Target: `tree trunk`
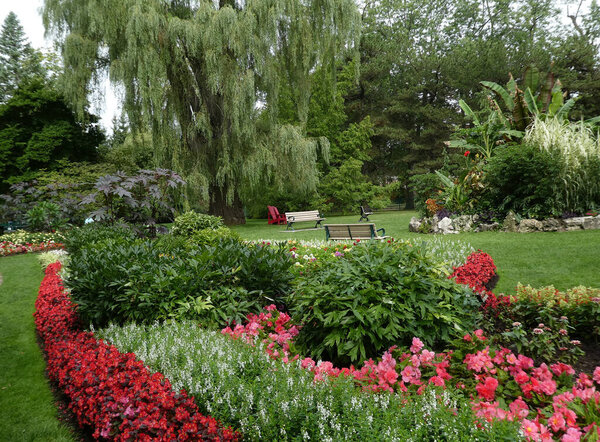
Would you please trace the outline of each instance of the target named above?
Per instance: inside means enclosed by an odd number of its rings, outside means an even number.
[[[210,191],[210,195],[209,214],[222,217],[226,225],[230,225],[245,224],[245,216],[243,210],[243,205],[236,192],[234,199],[232,204],[227,204],[226,198],[222,188],[216,185],[211,185],[209,189]]]

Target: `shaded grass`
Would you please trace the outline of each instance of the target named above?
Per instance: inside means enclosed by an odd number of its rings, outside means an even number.
[[[27,254],[0,258],[0,271],[3,281],[0,287],[0,414],[0,441],[70,441],[74,440],[68,428],[58,420],[58,414],[50,387],[44,373],[45,363],[37,343],[33,318],[34,304],[43,275],[35,255]]]
[[[494,291],[498,293],[513,293],[517,283],[530,284],[535,287],[552,285],[561,290],[580,285],[600,287],[600,229],[591,231],[547,232],[524,234],[498,232],[462,233],[443,237],[449,240],[460,240],[468,242],[476,249],[480,249],[490,254],[496,263],[500,279]],[[307,240],[325,240],[324,229],[292,232],[286,232],[286,226],[268,225],[266,220],[248,220],[247,225],[235,226],[234,229],[245,239],[261,239],[284,240],[290,239]],[[417,214],[412,211],[377,213],[370,217],[370,221],[375,223],[377,228],[385,228],[386,234],[397,238],[427,240],[431,235],[413,233],[408,231],[408,224],[411,217]],[[328,217],[324,223],[357,223],[359,215]],[[314,224],[306,222],[298,224],[298,228],[312,228]]]

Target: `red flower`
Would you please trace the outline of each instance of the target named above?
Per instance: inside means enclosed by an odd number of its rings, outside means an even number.
[[[468,149],[466,152],[465,150],[464,156],[467,157],[470,155],[470,151]]]

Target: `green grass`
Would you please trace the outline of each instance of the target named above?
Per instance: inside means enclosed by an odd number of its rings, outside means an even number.
[[[524,234],[498,232],[464,233],[445,236],[452,241],[458,239],[468,242],[476,249],[480,249],[490,254],[496,263],[500,277],[495,293],[512,293],[517,283],[530,284],[535,287],[552,285],[561,290],[580,285],[600,287],[600,266],[598,262],[600,247],[600,230],[593,231],[547,232]],[[268,225],[266,220],[248,220],[247,224],[233,227],[244,239],[266,239],[281,240],[290,239],[309,240],[314,239],[325,240],[324,229],[290,232],[284,226]],[[370,217],[371,222],[375,223],[377,228],[385,228],[386,234],[394,237],[407,239],[412,238],[426,239],[432,236],[408,232],[409,219],[417,213],[410,211],[378,213]],[[359,215],[328,217],[325,223],[354,223],[358,221]],[[298,228],[310,228],[314,225],[308,222],[298,224]]]
[[[68,428],[60,422],[48,382],[44,374],[45,362],[37,343],[33,318],[34,304],[43,274],[34,254],[0,258],[0,273],[4,282],[0,285],[0,414],[0,441],[70,441],[74,440]]]

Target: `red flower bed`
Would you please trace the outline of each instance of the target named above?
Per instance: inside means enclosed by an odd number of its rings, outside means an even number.
[[[476,293],[485,294],[489,292],[486,285],[496,274],[496,267],[490,255],[480,250],[469,255],[466,261],[462,266],[454,268],[454,271],[450,277],[454,279],[457,283],[467,285],[473,289]]]
[[[60,249],[64,248],[63,243],[57,243],[53,241],[42,242],[40,243],[16,244],[6,241],[0,241],[0,256],[7,256],[17,254],[33,252],[47,251],[56,249]]]
[[[201,440],[220,441],[239,440],[241,435],[230,428],[224,428],[213,418],[201,415],[194,401],[182,390],[179,394],[173,391],[168,380],[160,373],[151,373],[132,353],[124,354],[101,340],[97,340],[92,333],[81,331],[77,319],[76,308],[63,288],[61,279],[58,275],[61,265],[56,263],[47,267],[45,277],[41,285],[36,303],[35,322],[47,356],[49,376],[69,398],[69,406],[81,426],[90,426],[95,439],[104,438],[118,440]]]

